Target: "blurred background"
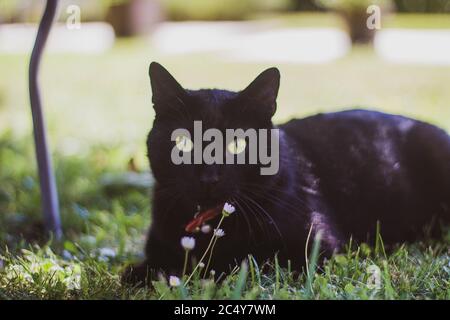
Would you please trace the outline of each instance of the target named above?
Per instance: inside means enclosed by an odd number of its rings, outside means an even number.
[[[145,140],[153,119],[148,69],[151,60],[161,62],[187,89],[206,88],[242,89],[263,69],[273,66],[280,68],[282,77],[276,123],[321,112],[342,110],[354,107],[370,108],[414,117],[434,123],[450,131],[450,0],[230,0],[224,1],[184,0],[61,0],[58,20],[51,34],[41,70],[41,86],[51,148],[55,163],[66,238],[85,248],[109,248],[114,259],[137,255],[143,240],[143,231],[149,222],[149,189],[152,183],[145,154]],[[0,241],[13,247],[22,242],[39,240],[41,227],[39,192],[33,146],[27,79],[28,61],[45,0],[0,0]],[[65,251],[74,252],[78,249],[67,241]]]

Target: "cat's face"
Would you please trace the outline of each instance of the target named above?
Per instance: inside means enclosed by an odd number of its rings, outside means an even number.
[[[153,126],[147,141],[148,153],[153,174],[158,183],[170,192],[182,197],[203,208],[212,207],[233,199],[239,189],[249,189],[253,185],[262,183],[267,177],[262,176],[260,172],[261,164],[228,164],[224,163],[204,164],[194,164],[194,148],[201,153],[210,142],[203,141],[200,149],[193,145],[195,137],[194,126],[194,121],[201,121],[201,128],[203,133],[209,129],[214,128],[226,136],[225,129],[272,129],[271,119],[276,109],[276,101],[279,85],[280,74],[278,70],[274,68],[268,69],[261,74],[245,89],[239,92],[234,92],[214,89],[193,91],[184,89],[162,66],[156,63],[151,63],[149,72],[153,94],[153,102],[156,115]],[[248,158],[250,148],[248,140],[234,140],[230,143],[224,140],[221,144],[223,148],[223,157],[231,154],[235,157],[242,152]],[[175,164],[173,160],[173,152],[192,158],[191,164]],[[173,132],[178,129],[186,129],[190,134],[189,138],[184,135],[174,137]]]

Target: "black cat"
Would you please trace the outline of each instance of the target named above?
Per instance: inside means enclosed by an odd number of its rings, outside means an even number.
[[[400,116],[371,111],[355,110],[318,115],[276,126],[270,121],[275,112],[280,75],[275,67],[261,73],[243,92],[233,92],[222,90],[185,90],[160,64],[152,63],[149,70],[156,116],[148,140],[148,155],[156,182],[153,198],[152,224],[148,236],[145,262],[130,268],[125,274],[126,280],[143,281],[153,271],[162,270],[169,274],[180,274],[185,254],[179,240],[187,234],[185,230],[200,206],[202,211],[231,201],[236,208],[236,213],[225,219],[223,225],[226,235],[217,242],[211,269],[226,272],[250,253],[260,262],[278,255],[279,261],[285,265],[289,259],[294,269],[299,270],[305,264],[304,250],[309,230],[313,235],[320,231],[322,235],[322,248],[328,254],[338,250],[351,239],[358,241],[372,241],[379,221],[384,244],[417,240],[423,235],[425,226],[430,226],[428,234],[436,237],[440,229],[438,221],[450,221],[450,137],[442,130],[429,124]],[[260,165],[190,164],[174,165],[171,160],[171,152],[176,142],[171,141],[171,134],[177,127],[192,130],[193,120],[201,120],[204,128],[217,128],[222,131],[228,128],[280,129],[279,140],[280,166],[276,175],[260,175]],[[200,233],[194,234],[197,244],[192,253],[199,259],[212,235]],[[213,226],[217,225],[218,217],[208,222]]]

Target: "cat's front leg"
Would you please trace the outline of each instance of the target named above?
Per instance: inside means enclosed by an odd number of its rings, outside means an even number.
[[[150,266],[147,260],[142,261],[144,262],[130,265],[126,267],[121,276],[121,283],[128,284],[134,286],[140,286],[151,285],[151,280],[155,278],[154,271]]]
[[[122,282],[139,286],[151,285],[151,281],[157,280],[160,274],[166,275],[178,275],[181,273],[180,266],[182,263],[182,257],[162,241],[156,238],[153,232],[150,231],[145,250],[146,256],[145,260],[143,262],[128,266],[122,274]]]

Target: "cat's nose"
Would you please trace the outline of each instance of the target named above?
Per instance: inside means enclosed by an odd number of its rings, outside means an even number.
[[[200,174],[200,182],[203,186],[208,188],[213,187],[218,183],[220,178],[218,170],[213,166],[209,167],[206,167]]]
[[[219,175],[216,173],[211,173],[209,174],[202,174],[200,177],[200,181],[202,185],[208,186],[212,186],[216,185],[219,181]]]

